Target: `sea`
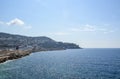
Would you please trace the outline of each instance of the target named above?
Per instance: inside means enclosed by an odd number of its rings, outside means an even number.
[[[46,51],[33,53],[29,55],[22,58],[17,59],[8,61],[0,64],[0,79],[120,79],[120,49],[118,48],[86,48],[82,49],[73,49],[54,51]]]

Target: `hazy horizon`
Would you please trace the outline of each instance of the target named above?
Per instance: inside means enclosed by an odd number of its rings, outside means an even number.
[[[57,41],[69,42],[73,42],[74,43],[79,44],[80,47],[87,48],[120,48],[120,35],[119,37],[120,31],[120,4],[119,6],[120,0],[71,0],[15,0],[11,1],[5,0],[1,0],[0,3],[0,32],[23,35],[28,36],[46,36],[51,38]]]

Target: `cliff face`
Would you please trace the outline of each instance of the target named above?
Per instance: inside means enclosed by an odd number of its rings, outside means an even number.
[[[48,50],[63,49],[78,49],[81,48],[77,45],[73,43],[68,43],[58,42],[54,40],[53,40],[50,38],[44,36],[38,37],[31,37],[19,35],[16,35],[4,33],[0,33],[0,49],[7,49],[5,48],[9,49],[13,49],[17,46],[20,46],[21,49],[33,48],[35,50]]]

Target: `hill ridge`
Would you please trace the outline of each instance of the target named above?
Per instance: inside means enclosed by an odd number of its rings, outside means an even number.
[[[56,41],[48,37],[44,36],[39,36],[35,37],[20,35],[16,34],[12,34],[0,32],[0,49],[7,49],[5,48],[9,49],[13,49],[17,46],[20,46],[21,48],[30,47],[34,48],[35,46],[37,49],[37,50],[42,48],[43,49],[49,50],[50,49],[77,49],[81,48],[77,45],[73,43],[59,42]]]

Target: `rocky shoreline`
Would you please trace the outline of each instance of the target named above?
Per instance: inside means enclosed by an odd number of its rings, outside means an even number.
[[[1,50],[0,53],[0,63],[2,63],[8,60],[11,60],[20,58],[30,54],[32,51],[30,50],[25,50],[27,51],[23,50],[11,50],[13,51],[7,50]]]
[[[28,55],[35,52],[46,51],[60,50],[66,50],[64,49],[46,49],[42,50],[44,49],[40,50],[36,50],[30,49],[32,50],[0,50],[0,63],[6,62],[7,60],[11,60],[20,58]]]

